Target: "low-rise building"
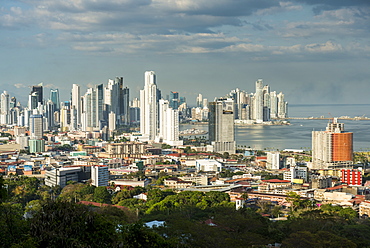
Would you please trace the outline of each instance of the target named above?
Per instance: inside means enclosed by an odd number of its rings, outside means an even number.
[[[186,188],[187,188],[193,185],[194,184],[190,181],[184,181],[178,178],[174,177],[170,178],[164,179],[164,185],[167,187],[175,189]]]
[[[369,217],[370,215],[370,201],[364,201],[359,204],[359,216],[361,217],[365,217],[363,216]]]
[[[55,168],[49,171],[46,171],[45,176],[45,184],[48,186],[53,187],[57,185],[58,185],[62,188],[66,186],[68,181],[73,181],[78,182],[79,180],[79,173],[81,172],[81,168],[79,167],[69,167],[65,168]]]
[[[215,160],[209,159],[204,159],[200,160],[196,160],[196,169],[199,173],[199,171],[208,172],[221,172],[222,170],[222,163],[219,162]]]

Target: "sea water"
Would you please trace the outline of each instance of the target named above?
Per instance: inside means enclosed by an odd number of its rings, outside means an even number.
[[[235,129],[235,137],[237,146],[244,147],[250,147],[254,149],[265,150],[301,149],[311,150],[311,143],[312,131],[318,131],[325,130],[327,123],[331,120],[323,119],[293,119],[289,120],[292,125],[280,125],[276,126],[268,125],[237,125]],[[304,118],[315,117],[323,117],[328,118],[345,116],[352,117],[359,116],[370,117],[370,104],[344,104],[336,105],[332,104],[322,105],[305,105],[289,105],[288,117],[300,117]],[[349,132],[353,132],[354,146],[354,151],[370,151],[370,119],[368,120],[337,120],[344,124],[345,131]],[[191,128],[195,128],[203,130],[208,130],[208,125],[181,125],[180,130]]]

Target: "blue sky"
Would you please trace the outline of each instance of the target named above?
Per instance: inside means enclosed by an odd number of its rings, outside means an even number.
[[[67,100],[73,83],[87,87],[95,84],[106,83],[109,78],[122,75],[133,96],[138,96],[138,92],[143,86],[144,71],[156,70],[158,85],[164,95],[176,90],[191,103],[195,102],[196,94],[201,93],[210,99],[224,95],[233,89],[238,88],[254,93],[254,83],[259,77],[274,90],[284,92],[289,104],[336,103],[370,103],[370,0],[298,0],[286,1],[264,0],[103,0],[2,0],[0,6],[0,90],[5,90],[25,103],[30,86],[43,82],[46,88],[59,88],[62,100]]]

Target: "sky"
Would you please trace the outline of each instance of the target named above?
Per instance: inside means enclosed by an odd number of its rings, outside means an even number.
[[[175,90],[187,98],[188,104],[194,104],[199,93],[210,100],[224,95],[236,88],[255,93],[255,81],[260,78],[274,91],[283,92],[289,104],[336,104],[343,103],[370,104],[370,0],[297,0],[287,1],[265,0],[71,0],[1,0],[0,7],[0,91],[6,90],[19,101],[26,102],[31,86],[42,82],[44,86],[44,98],[48,98],[49,88],[58,88],[61,93],[61,100],[68,100],[73,83],[81,85],[85,89],[94,85],[104,83],[117,76],[123,76],[132,97],[137,97],[144,84],[144,72],[148,70],[156,71],[157,83],[164,96]]]

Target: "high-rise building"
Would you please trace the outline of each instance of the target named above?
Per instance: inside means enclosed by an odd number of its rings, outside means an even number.
[[[179,97],[179,93],[177,92],[175,92],[171,91],[169,97],[169,107],[173,109],[178,109],[179,105],[179,101],[180,101]]]
[[[214,152],[221,152],[219,153],[227,152],[230,154],[234,154],[236,145],[235,141],[234,120],[234,103],[233,99],[229,98],[227,99],[219,99],[214,102],[209,102],[209,139],[214,148]]]
[[[353,164],[353,133],[344,131],[344,123],[337,123],[337,119],[335,117],[328,125],[325,131],[312,131],[312,169],[317,169],[338,168],[345,167],[349,166]]]
[[[108,186],[109,176],[108,166],[92,166],[91,169],[91,178],[92,182],[91,183],[92,185],[97,187],[102,186]]]
[[[158,100],[159,98],[158,93],[158,89],[156,83],[156,75],[154,71],[145,71],[145,82],[144,89],[140,91],[140,131],[142,135],[147,137],[149,141],[153,141],[158,135]]]
[[[30,123],[30,133],[31,139],[42,139],[43,137],[43,116],[41,115],[31,115],[29,119]]]
[[[277,170],[281,169],[280,168],[280,152],[276,151],[274,152],[267,152],[267,158],[266,165],[266,169]]]
[[[55,124],[54,112],[56,111],[54,109],[55,105],[56,104],[49,99],[46,104],[46,111],[45,115],[47,122],[47,127],[46,129],[50,131],[51,130],[54,128]]]
[[[276,93],[276,91],[274,91],[270,93],[270,118],[277,118],[278,114],[278,99]]]
[[[39,85],[33,86],[32,87],[31,95],[33,93],[37,93],[37,103],[39,103],[43,104],[43,85],[41,82]]]
[[[4,91],[0,96],[0,124],[10,124],[10,98],[8,93],[6,92],[8,91]]]
[[[54,105],[54,111],[58,111],[60,110],[60,106],[59,91],[58,89],[51,89],[50,92],[50,99]]]
[[[30,110],[37,109],[37,108],[39,104],[38,99],[39,97],[37,92],[31,92],[30,96],[29,94],[28,107]]]
[[[254,98],[254,110],[253,112],[255,116],[254,117],[254,118],[258,124],[263,122],[263,83],[262,79],[258,79],[256,82],[256,90]]]
[[[75,109],[76,115],[74,118],[77,124],[77,126],[79,126],[81,122],[82,107],[81,98],[80,86],[76,84],[73,84],[72,86],[71,99],[71,109]]]
[[[129,125],[131,121],[130,118],[130,113],[129,96],[130,96],[128,87],[124,87],[120,92],[121,92],[120,101],[120,119],[122,124]]]
[[[203,98],[202,94],[199,94],[196,99],[196,107],[203,107]]]
[[[182,145],[182,141],[179,140],[179,116],[178,111],[177,109],[173,109],[169,107],[169,101],[167,100],[163,99],[159,100],[159,135],[163,142],[173,146],[177,146]]]
[[[278,101],[278,118],[286,118],[287,116],[287,103],[284,98],[284,94],[281,92],[277,95]]]

